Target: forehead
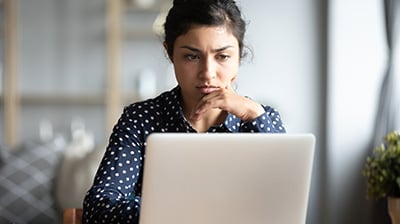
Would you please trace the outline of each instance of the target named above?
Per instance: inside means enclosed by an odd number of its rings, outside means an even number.
[[[179,47],[182,45],[193,45],[193,47],[217,48],[227,46],[225,45],[230,45],[234,47],[238,47],[238,41],[231,31],[225,26],[203,26],[197,25],[190,28],[186,33],[181,35],[176,39],[175,43],[175,47]]]

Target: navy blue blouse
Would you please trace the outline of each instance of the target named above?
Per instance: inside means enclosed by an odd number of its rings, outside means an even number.
[[[154,132],[196,132],[184,117],[182,108],[180,104],[180,86],[163,93],[156,98],[132,104],[126,107],[114,128],[109,140],[109,144],[95,177],[93,185],[86,194],[83,205],[83,223],[138,223],[141,199],[141,190],[143,161],[145,150],[147,136]],[[234,115],[228,114],[224,122],[217,126],[211,127],[207,132],[211,133],[218,132],[226,132],[230,133],[247,132],[281,133],[285,132],[279,113],[274,109],[268,106],[263,106],[266,112],[252,121],[245,122]]]

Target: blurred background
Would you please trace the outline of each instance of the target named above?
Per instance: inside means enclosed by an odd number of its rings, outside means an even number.
[[[112,127],[121,113],[123,106],[135,101],[154,96],[176,85],[172,67],[163,49],[160,32],[165,14],[172,2],[166,0],[2,0],[0,4],[1,31],[0,62],[0,192],[7,192],[0,196],[0,221],[15,219],[16,205],[35,203],[44,196],[50,205],[43,204],[42,209],[27,212],[20,220],[57,220],[63,207],[81,207],[83,193],[91,182]],[[361,173],[365,159],[385,133],[376,133],[376,124],[386,117],[377,115],[384,78],[390,61],[398,78],[400,61],[398,48],[388,49],[384,0],[291,0],[271,1],[242,0],[238,2],[248,24],[246,43],[253,53],[242,62],[237,83],[237,92],[278,109],[289,133],[311,132],[317,136],[317,145],[307,222],[311,224],[364,223],[388,223],[385,201],[370,201],[366,199],[365,181]],[[55,156],[44,168],[37,164],[44,164],[37,148],[45,148],[43,155],[54,152]],[[47,175],[35,179],[35,187],[27,183],[27,176],[33,177],[43,169]],[[398,113],[400,95],[385,98],[398,105],[392,114]],[[400,129],[398,116],[391,124]],[[24,196],[35,192],[29,201]],[[389,52],[398,52],[389,60]],[[36,192],[46,184],[46,191]],[[19,185],[22,189],[9,193]],[[399,36],[394,35],[395,43]]]

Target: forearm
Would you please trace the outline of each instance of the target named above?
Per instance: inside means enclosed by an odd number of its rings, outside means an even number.
[[[93,185],[88,192],[84,200],[84,223],[114,223],[137,223],[140,207],[140,200],[139,196],[141,191],[140,186],[140,181],[143,153],[143,145],[139,136],[131,132],[129,126],[124,125],[129,122],[129,113],[125,110],[123,114],[114,128],[110,138],[108,146],[96,174]]]
[[[83,217],[82,222],[85,223],[134,223],[134,224],[138,223],[139,214],[140,210],[140,197],[132,195],[130,195],[127,197],[122,194],[114,189],[106,188],[102,186],[93,186],[88,192],[85,197],[83,205]]]
[[[264,110],[263,106],[256,102],[255,102],[248,98],[243,98],[245,99],[245,103],[243,105],[244,108],[246,108],[245,111],[246,111],[243,116],[242,120],[247,121],[253,121],[265,113],[265,108]]]

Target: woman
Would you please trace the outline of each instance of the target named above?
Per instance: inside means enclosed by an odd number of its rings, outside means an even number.
[[[84,199],[84,207],[83,222],[88,223],[137,223],[140,211],[142,167],[145,150],[145,142],[148,135],[154,132],[263,132],[268,133],[285,132],[278,112],[271,107],[261,105],[244,96],[239,95],[231,88],[237,76],[240,62],[244,54],[244,43],[245,23],[241,17],[241,13],[234,0],[175,0],[166,18],[164,47],[174,67],[178,86],[171,90],[163,93],[156,98],[132,104],[125,108],[123,114],[114,128],[105,154],[96,175],[93,185]]]

